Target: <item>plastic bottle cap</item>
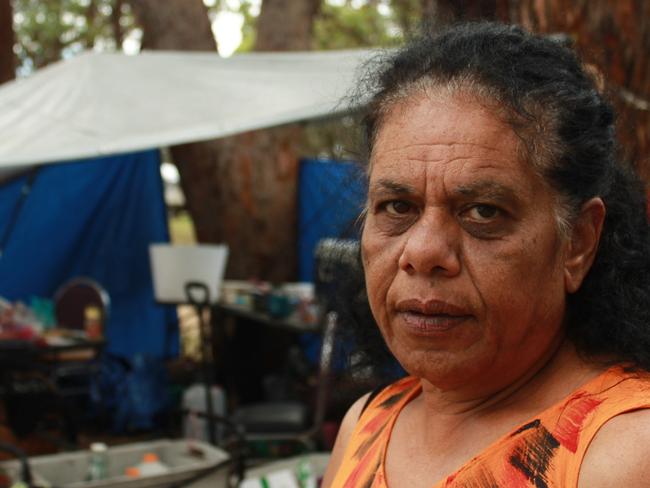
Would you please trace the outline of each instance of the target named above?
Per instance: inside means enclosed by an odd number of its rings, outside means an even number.
[[[125,475],[128,477],[132,478],[136,478],[140,477],[140,470],[136,467],[127,467],[125,470]]]
[[[90,445],[90,450],[93,452],[104,452],[108,449],[106,444],[101,442],[95,442]]]
[[[152,452],[149,452],[145,453],[143,458],[143,462],[146,463],[158,462],[160,460],[159,459],[158,455]]]

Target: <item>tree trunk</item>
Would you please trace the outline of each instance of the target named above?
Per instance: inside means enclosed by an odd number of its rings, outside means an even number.
[[[0,84],[15,78],[15,55],[13,51],[14,44],[13,15],[11,0],[0,0]]]
[[[277,282],[295,279],[297,266],[296,251],[296,193],[298,165],[295,147],[301,131],[296,126],[252,132],[215,141],[172,147],[172,154],[178,164],[189,210],[200,242],[226,242],[230,247],[227,277],[243,279],[254,277]],[[215,49],[215,44],[201,0],[169,0],[163,5],[156,0],[134,0],[134,9],[144,29],[143,47],[159,49]],[[256,49],[267,50],[309,49],[313,20],[319,2],[315,0],[265,0],[258,20]]]
[[[650,187],[650,61],[648,55],[650,51],[650,2],[643,0],[620,0],[616,2],[603,0],[421,0],[423,12],[445,21],[468,19],[496,19],[518,23],[533,31],[543,33],[568,33],[573,39],[576,47],[588,63],[593,64],[601,74],[607,85],[606,89],[618,113],[618,132],[625,158],[635,164],[646,182]]]
[[[650,62],[648,58],[650,51],[650,2],[643,0],[620,0],[616,2],[605,0],[523,0],[517,3],[520,22],[532,30],[545,33],[568,32],[588,62],[594,64],[602,74],[619,117],[618,122],[619,139],[622,143],[626,158],[635,163],[646,182],[650,184]]]
[[[124,39],[124,31],[120,22],[122,14],[122,5],[124,4],[124,0],[115,0],[111,14],[110,20],[116,47],[118,51],[122,51],[122,46]]]
[[[305,50],[311,49],[313,21],[320,7],[320,0],[264,0],[257,23],[255,51],[282,51]]]
[[[142,49],[165,50],[215,51],[217,46],[212,31],[206,7],[201,0],[166,0],[162,3],[158,0],[131,0],[132,7],[137,18],[143,28]]]
[[[481,19],[506,21],[509,16],[509,0],[422,0],[423,13],[430,15],[435,15],[439,23],[446,23],[461,20],[476,20]]]

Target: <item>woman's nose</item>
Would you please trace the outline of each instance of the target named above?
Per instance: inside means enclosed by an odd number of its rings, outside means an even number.
[[[461,269],[457,230],[449,216],[440,215],[441,212],[433,212],[429,215],[423,215],[405,234],[405,242],[398,263],[400,268],[410,274],[433,274],[438,273],[450,277],[457,275]]]

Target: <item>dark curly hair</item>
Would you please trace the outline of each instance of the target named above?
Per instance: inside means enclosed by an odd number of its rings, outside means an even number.
[[[596,258],[580,289],[567,297],[567,335],[585,358],[607,357],[650,371],[650,239],[644,187],[631,167],[621,161],[616,141],[613,109],[598,88],[592,75],[574,51],[560,40],[531,34],[518,27],[489,22],[455,24],[436,34],[425,34],[397,52],[384,57],[363,84],[362,90],[372,94],[364,121],[368,155],[385,116],[394,104],[423,88],[432,87],[462,91],[492,108],[509,123],[522,141],[521,155],[545,178],[558,195],[558,221],[560,230],[568,230],[584,202],[594,197],[600,197],[606,205],[606,217]],[[362,342],[368,344],[367,320],[359,320],[365,332]]]

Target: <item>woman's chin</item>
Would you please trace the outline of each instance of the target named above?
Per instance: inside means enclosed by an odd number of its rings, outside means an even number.
[[[402,349],[396,347],[393,353],[402,366],[409,374],[423,379],[441,389],[465,388],[469,383],[481,382],[484,376],[486,380],[491,375],[490,366],[493,362],[489,354],[477,354],[476,347],[469,347],[458,350],[412,348],[408,347]]]

